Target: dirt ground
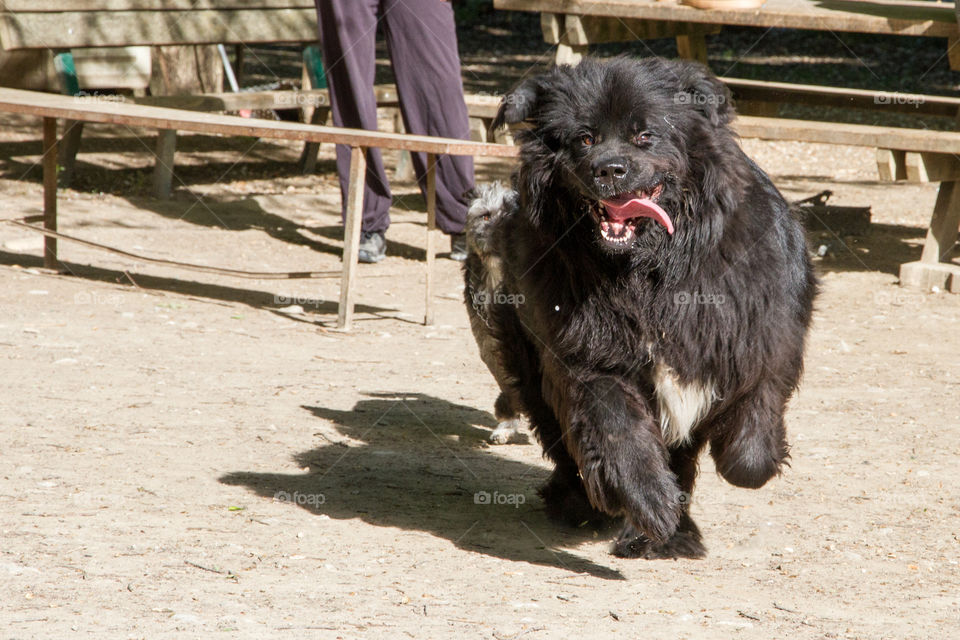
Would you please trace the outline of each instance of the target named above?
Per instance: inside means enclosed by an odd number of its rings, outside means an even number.
[[[724,485],[705,459],[693,509],[711,553],[701,561],[621,560],[608,554],[611,531],[561,530],[546,520],[536,490],[549,473],[536,444],[488,446],[496,386],[478,358],[463,305],[459,265],[440,259],[436,326],[422,327],[424,205],[413,184],[398,184],[387,260],[360,268],[357,326],[350,335],[334,331],[338,279],[280,280],[230,278],[150,265],[64,242],[60,245],[70,276],[42,271],[38,235],[0,224],[0,451],[0,634],[4,638],[288,637],[293,638],[949,638],[960,628],[960,487],[955,466],[960,446],[960,296],[898,288],[897,264],[918,258],[936,187],[878,184],[871,149],[744,141],[744,145],[791,199],[832,188],[836,204],[871,205],[875,223],[867,236],[810,234],[823,286],[809,343],[805,379],[787,415],[794,450],[791,469],[759,491]],[[89,177],[112,176],[106,192],[65,190],[61,196],[61,227],[67,233],[155,257],[255,271],[337,270],[340,250],[339,200],[327,147],[317,176],[295,176],[296,144],[185,137],[177,195],[165,203],[138,194],[149,181],[150,132],[90,127],[79,171]],[[38,128],[31,119],[5,117],[0,152],[3,218],[39,213]],[[479,179],[507,176],[510,164],[482,163]]]

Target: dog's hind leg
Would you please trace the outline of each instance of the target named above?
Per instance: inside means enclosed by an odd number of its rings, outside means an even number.
[[[490,442],[496,444],[527,443],[528,439],[524,426],[521,404],[514,389],[506,388],[501,391],[495,403],[495,417],[498,424],[489,437]]]
[[[681,513],[681,491],[674,474],[668,466],[668,457],[654,413],[647,400],[638,394],[630,392],[617,378],[610,376],[597,377],[586,380],[554,372],[545,376],[544,390],[548,401],[560,416],[564,429],[563,441],[575,461],[591,504],[610,515],[622,515],[639,531],[655,542],[665,542],[676,532]]]
[[[697,459],[704,443],[702,440],[681,446],[671,451],[670,460],[670,468],[677,477],[681,493],[681,513],[676,532],[664,543],[655,543],[637,529],[628,521],[618,536],[613,549],[614,554],[621,557],[654,559],[661,558],[700,558],[705,556],[706,552],[699,529],[690,515],[694,485],[698,471]]]
[[[748,488],[759,488],[774,476],[779,474],[782,466],[790,456],[783,416],[787,400],[792,389],[786,389],[786,385],[776,385],[775,380],[768,380],[746,395],[716,419],[709,429],[711,449],[711,454],[715,461],[717,470],[724,479],[736,486]]]

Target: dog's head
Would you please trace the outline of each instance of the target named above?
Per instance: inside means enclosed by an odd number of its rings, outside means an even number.
[[[489,245],[491,228],[494,223],[516,210],[517,200],[516,192],[497,181],[492,183],[478,185],[463,195],[470,203],[468,208],[465,228],[468,250],[479,255],[482,259],[490,253]]]
[[[721,177],[709,175],[733,137],[726,124],[734,117],[728,91],[706,68],[696,63],[652,58],[641,59],[617,58],[606,61],[586,57],[577,67],[559,66],[543,75],[525,80],[504,98],[494,126],[524,122],[532,127],[519,135],[523,150],[518,182],[524,207],[535,224],[561,232],[586,223],[604,251],[616,253],[627,251],[644,242],[662,242],[695,211],[723,185]]]

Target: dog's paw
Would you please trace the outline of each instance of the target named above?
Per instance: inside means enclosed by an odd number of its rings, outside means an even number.
[[[614,543],[612,553],[618,557],[627,558],[665,559],[689,558],[694,559],[703,558],[706,554],[706,549],[702,542],[702,537],[696,523],[685,513],[680,524],[672,536],[664,542],[660,543],[654,542],[644,534],[637,531],[630,523],[626,523]]]
[[[681,494],[672,473],[654,477],[647,477],[635,485],[627,488],[621,488],[620,500],[626,520],[653,542],[665,542],[675,534],[681,521],[682,508]]]
[[[489,442],[493,444],[525,444],[529,443],[529,437],[525,429],[523,420],[519,418],[501,421],[489,436]]]

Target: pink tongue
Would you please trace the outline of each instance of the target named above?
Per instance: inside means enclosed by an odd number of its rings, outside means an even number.
[[[611,200],[602,200],[601,204],[605,207],[608,218],[613,221],[620,222],[633,218],[642,217],[652,218],[665,227],[669,234],[674,234],[673,224],[667,213],[658,205],[648,198],[629,197]]]

